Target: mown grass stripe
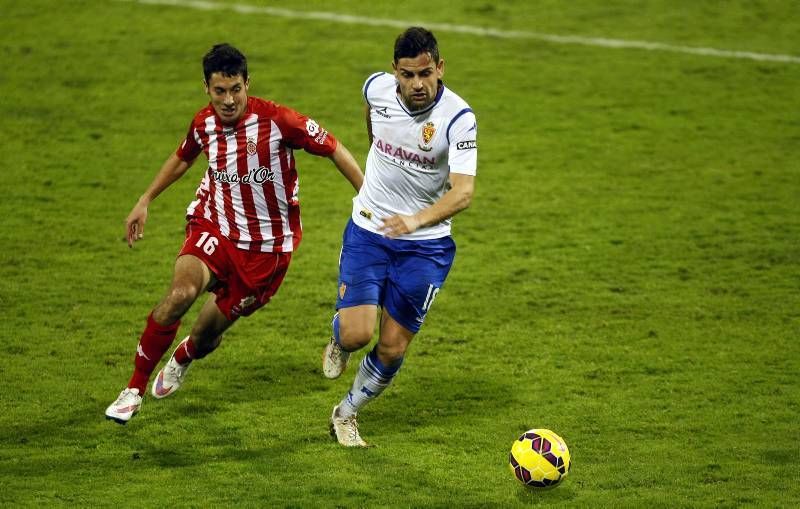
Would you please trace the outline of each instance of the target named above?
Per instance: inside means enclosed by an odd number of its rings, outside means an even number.
[[[563,35],[542,33],[530,31],[508,30],[457,24],[424,22],[419,20],[398,20],[320,11],[301,11],[282,8],[234,3],[230,4],[200,0],[119,0],[123,1],[134,1],[141,4],[165,5],[203,10],[229,10],[246,14],[261,14],[287,18],[326,21],[337,23],[403,28],[416,25],[422,25],[432,30],[508,39],[533,39],[555,44],[570,44],[618,49],[633,49],[679,53],[712,57],[800,64],[800,56],[728,50],[705,47],[682,46],[656,42],[617,39],[601,37],[587,37],[575,35]]]

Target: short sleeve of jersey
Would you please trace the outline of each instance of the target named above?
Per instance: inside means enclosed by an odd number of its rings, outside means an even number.
[[[334,136],[321,126],[314,120],[287,107],[278,106],[279,114],[276,119],[286,142],[292,149],[300,148],[312,154],[319,156],[330,156],[336,149],[338,143]]]
[[[474,113],[469,109],[464,109],[453,120],[448,128],[449,152],[448,159],[450,172],[475,176],[477,172],[477,123]]]
[[[202,150],[201,140],[195,128],[193,121],[190,125],[186,136],[176,151],[176,155],[183,161],[191,163],[199,155]]]
[[[394,80],[394,76],[390,75],[385,72],[378,72],[369,76],[365,82],[362,88],[362,92],[366,101],[368,105],[372,106],[373,102],[371,99],[371,97],[376,89],[380,89],[380,86],[375,86],[374,87],[374,83],[377,79],[379,81],[379,85],[385,80],[389,79]]]

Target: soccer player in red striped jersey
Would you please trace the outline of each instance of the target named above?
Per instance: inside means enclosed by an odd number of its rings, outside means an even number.
[[[229,44],[217,44],[203,57],[204,85],[211,102],[196,114],[182,143],[163,165],[126,220],[127,240],[130,247],[143,238],[148,206],[155,198],[186,173],[201,153],[208,159],[208,167],[187,212],[186,238],[175,263],[173,278],[165,297],[151,312],[137,347],[133,374],[127,386],[106,410],[106,418],[124,424],[139,411],[151,374],[174,340],[182,317],[200,295],[207,291],[215,294],[205,302],[189,334],[178,346],[152,384],[152,396],[162,398],[174,393],[181,385],[192,360],[203,358],[220,345],[223,333],[240,317],[249,315],[266,304],[279,288],[302,236],[294,150],[302,149],[316,156],[328,157],[357,192],[363,181],[363,174],[358,164],[343,144],[311,118],[279,104],[248,95],[249,80],[245,55]]]

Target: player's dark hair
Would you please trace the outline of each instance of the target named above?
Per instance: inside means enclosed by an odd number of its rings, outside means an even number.
[[[395,42],[394,51],[394,62],[397,63],[400,58],[414,58],[423,53],[429,53],[434,62],[439,63],[439,58],[438,43],[432,32],[420,27],[410,27],[398,36]]]
[[[227,77],[241,75],[244,81],[248,80],[247,62],[246,58],[239,50],[227,43],[221,43],[213,46],[203,58],[203,66],[205,81],[208,82],[212,74],[218,72]]]

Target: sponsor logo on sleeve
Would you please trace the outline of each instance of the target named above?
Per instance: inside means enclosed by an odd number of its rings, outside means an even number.
[[[320,127],[318,123],[312,119],[307,119],[306,124],[306,128],[308,135],[312,137],[316,136],[319,132],[320,131]]]
[[[318,123],[312,119],[308,119],[306,122],[306,130],[309,136],[314,138],[314,139],[318,144],[323,145],[328,137],[328,131],[320,127]]]
[[[469,140],[465,141],[462,141],[457,143],[456,148],[459,150],[476,149],[477,145],[476,140]]]
[[[328,136],[328,134],[327,130],[323,129],[322,129],[320,133],[315,137],[315,141],[320,145],[324,145],[326,140]]]

